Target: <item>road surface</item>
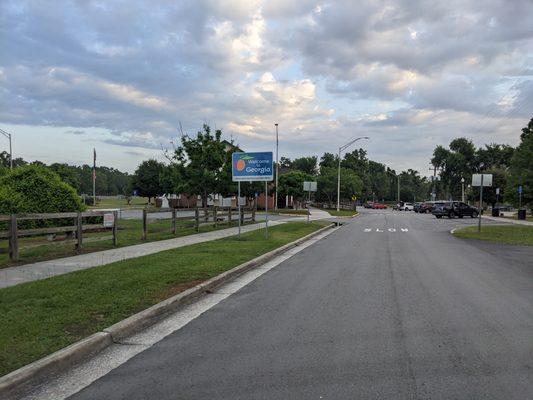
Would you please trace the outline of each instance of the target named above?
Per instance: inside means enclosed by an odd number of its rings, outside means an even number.
[[[404,212],[365,210],[360,216],[327,237],[290,258],[151,347],[132,358],[72,396],[72,400],[99,399],[484,399],[532,399],[533,393],[533,248],[500,246],[454,238],[448,233],[452,227],[477,223],[472,219],[438,220],[431,216]]]

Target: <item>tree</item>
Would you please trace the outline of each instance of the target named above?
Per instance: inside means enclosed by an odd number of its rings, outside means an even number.
[[[148,197],[148,201],[150,202],[151,198],[164,193],[160,180],[160,177],[165,167],[164,164],[153,159],[143,161],[137,168],[132,179],[132,187],[137,190],[140,196]]]
[[[320,170],[320,174],[317,179],[317,199],[324,200],[328,202],[331,205],[336,202],[337,194],[338,168],[326,167],[322,167]],[[341,200],[350,200],[355,195],[359,197],[363,187],[363,183],[356,173],[349,169],[345,168],[340,169],[341,179],[340,194]]]
[[[319,164],[320,168],[325,167],[334,168],[338,166],[338,155],[334,155],[333,153],[326,152],[321,158]]]
[[[177,170],[180,177],[179,185],[177,185],[176,191],[199,195],[201,196],[203,206],[207,207],[208,196],[217,193],[227,193],[234,190],[234,185],[231,181],[231,175],[227,175],[231,170],[231,159],[226,148],[226,144],[221,141],[222,131],[217,129],[213,135],[209,126],[204,124],[202,131],[197,132],[196,138],[192,138],[186,135],[181,138],[181,145],[177,148],[173,157],[173,165]]]
[[[315,179],[312,175],[299,171],[292,171],[285,174],[279,176],[279,191],[280,195],[285,196],[293,196],[295,200],[300,201],[304,199],[306,194],[303,189],[303,181],[312,181]]]
[[[482,171],[491,168],[496,168],[505,169],[509,167],[512,156],[513,156],[514,148],[508,145],[502,144],[497,144],[493,143],[485,146],[485,148],[479,148],[476,153],[476,162],[478,170]]]
[[[310,175],[314,175],[316,174],[317,162],[317,157],[315,156],[312,156],[308,157],[303,157],[295,159],[292,163],[292,169],[301,171]]]
[[[523,191],[522,196],[522,204],[528,206],[533,205],[533,117],[529,122],[527,126],[523,128],[520,137],[521,141],[519,145],[516,149],[511,159],[509,171],[510,173],[506,189],[506,199],[514,204],[518,204],[518,194],[517,192],[518,186],[522,186]]]

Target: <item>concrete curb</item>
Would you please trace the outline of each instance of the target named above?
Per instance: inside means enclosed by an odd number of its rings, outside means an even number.
[[[66,370],[86,358],[99,352],[113,343],[110,333],[98,332],[92,335],[55,352],[43,358],[10,373],[0,378],[0,397],[5,398],[18,395],[44,377],[51,376]]]
[[[294,241],[237,266],[202,283],[161,302],[149,308],[131,316],[105,329],[32,363],[10,373],[0,378],[0,397],[7,398],[21,394],[31,386],[37,384],[47,378],[65,371],[81,361],[101,351],[114,343],[118,343],[125,338],[139,332],[161,320],[182,306],[189,304],[207,292],[231,280],[253,268],[261,265],[290,249],[297,246],[329,229],[334,228],[333,223]]]

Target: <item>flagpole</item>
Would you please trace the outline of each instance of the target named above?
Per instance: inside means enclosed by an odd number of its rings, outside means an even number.
[[[93,149],[93,206],[96,206],[96,193],[95,189],[96,185],[96,152],[94,147]]]

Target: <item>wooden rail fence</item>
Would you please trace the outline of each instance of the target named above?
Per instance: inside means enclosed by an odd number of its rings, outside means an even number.
[[[8,252],[10,261],[14,262],[18,261],[20,249],[25,249],[48,245],[74,243],[76,249],[79,253],[83,247],[83,233],[85,232],[106,229],[111,229],[112,235],[92,239],[91,241],[95,240],[112,240],[115,247],[117,243],[117,211],[112,212],[96,211],[90,211],[88,212],[46,213],[24,214],[0,215],[0,222],[7,222],[7,231],[0,231],[0,239],[8,239]],[[72,220],[72,225],[56,226],[37,228],[31,228],[19,229],[19,221],[32,221],[59,220],[57,219]],[[61,241],[53,242],[31,243],[19,248],[19,238],[26,237],[50,235],[55,235],[59,233],[66,233],[66,239]],[[102,223],[95,223],[91,221],[84,223],[83,219],[89,219],[92,217],[102,217]],[[0,253],[6,250],[0,249]]]
[[[234,222],[238,221],[238,209],[233,209],[230,207],[220,207],[216,206],[207,208],[197,208],[177,209],[173,208],[157,209],[143,209],[142,220],[142,240],[147,240],[148,236],[149,214],[167,213],[171,213],[171,232],[175,235],[177,231],[177,221],[184,223],[190,222],[184,227],[194,227],[198,233],[201,226],[213,224],[216,228],[221,224],[227,224],[229,227]],[[256,209],[252,207],[243,208],[241,215],[241,223],[248,221],[255,222],[256,216]],[[178,217],[177,214],[180,211],[194,212],[194,215]]]

